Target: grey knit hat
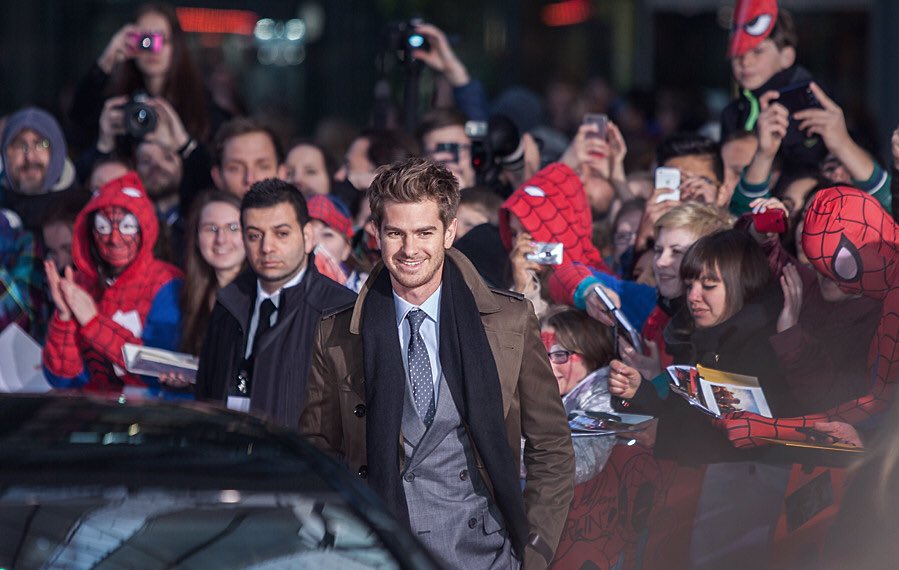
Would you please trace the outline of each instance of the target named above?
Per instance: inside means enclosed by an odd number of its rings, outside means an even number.
[[[29,107],[18,111],[9,117],[0,138],[0,147],[5,151],[11,141],[22,131],[26,129],[31,129],[49,140],[51,154],[42,190],[46,192],[52,189],[62,175],[67,155],[67,148],[61,127],[54,117],[47,112],[37,107]],[[9,183],[12,187],[13,182],[7,168],[6,176]]]

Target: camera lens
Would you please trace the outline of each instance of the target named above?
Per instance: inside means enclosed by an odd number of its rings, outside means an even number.
[[[143,126],[147,124],[149,117],[146,109],[142,108],[135,113],[134,117],[134,121],[138,124]]]
[[[410,47],[414,49],[418,49],[423,47],[425,43],[425,38],[420,34],[412,34],[408,37],[407,42]]]
[[[144,36],[141,40],[141,48],[147,50],[151,49],[152,45],[152,38],[149,36]]]

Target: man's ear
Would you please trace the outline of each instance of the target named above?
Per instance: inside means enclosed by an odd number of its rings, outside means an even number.
[[[221,172],[220,166],[213,166],[210,171],[211,177],[216,188],[220,191],[224,191],[225,189]]]
[[[786,69],[794,65],[796,61],[796,51],[794,47],[790,46],[786,46],[781,49],[779,54],[781,67],[782,69]]]
[[[449,224],[446,230],[445,234],[444,245],[445,249],[449,249],[453,244],[455,240],[455,234],[456,236],[458,222],[457,218],[453,218]]]
[[[277,171],[277,176],[280,180],[284,181],[289,182],[287,179],[287,170],[288,170],[286,165],[282,163],[282,164],[278,166]]]
[[[307,255],[312,252],[314,248],[313,244],[314,236],[313,230],[311,224],[307,222],[303,227],[303,232],[305,251]]]

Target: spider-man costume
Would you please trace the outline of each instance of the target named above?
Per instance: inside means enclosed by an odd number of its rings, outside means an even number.
[[[818,192],[806,215],[802,238],[802,248],[817,271],[837,282],[842,290],[851,294],[860,294],[883,301],[882,315],[868,354],[869,370],[873,379],[870,393],[822,413],[794,418],[770,419],[744,412],[730,415],[719,424],[727,430],[730,441],[738,448],[765,444],[756,437],[764,437],[802,441],[808,438],[795,428],[813,427],[817,421],[840,421],[855,425],[885,410],[891,403],[899,369],[899,302],[899,228],[874,197],[854,188],[838,186]]]
[[[51,319],[43,358],[45,377],[56,388],[78,388],[91,392],[120,393],[129,386],[154,394],[160,390],[157,380],[125,372],[122,348],[125,343],[139,344],[175,350],[180,342],[180,320],[179,295],[183,276],[178,268],[153,258],[152,250],[158,235],[158,224],[154,209],[136,173],[130,172],[122,177],[109,182],[98,192],[78,215],[73,228],[72,254],[76,269],[75,282],[89,293],[96,303],[97,316],[81,327],[75,318],[63,322],[56,313]],[[108,279],[97,269],[101,262],[112,267],[125,269],[114,279]]]

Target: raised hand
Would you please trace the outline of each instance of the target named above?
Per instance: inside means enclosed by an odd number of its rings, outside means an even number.
[[[803,296],[803,284],[798,271],[795,266],[791,264],[787,264],[783,269],[780,281],[784,297],[784,305],[777,321],[777,332],[780,333],[798,324],[801,308]]]
[[[430,44],[431,49],[427,51],[419,49],[412,51],[412,56],[423,62],[435,71],[442,74],[452,86],[457,87],[463,86],[470,82],[470,77],[466,68],[456,55],[442,30],[430,24],[421,24],[415,27],[415,31],[425,37]]]
[[[615,326],[615,319],[592,287],[584,294],[584,299],[586,307],[586,311],[590,317],[607,326]],[[596,286],[602,287],[604,291],[616,306],[620,307],[620,299],[617,293],[601,285]]]
[[[97,150],[104,153],[112,153],[115,148],[116,137],[125,133],[124,117],[121,108],[128,100],[128,96],[123,95],[110,98],[105,101],[99,120],[99,134],[97,144]]]
[[[782,141],[788,130],[790,118],[788,108],[775,101],[779,96],[778,91],[768,91],[761,96],[759,101],[761,110],[757,124],[757,131],[759,143],[757,153],[769,159],[773,160],[779,149]]]
[[[61,291],[60,286],[61,279],[57,268],[53,260],[44,260],[44,267],[50,291],[51,298],[57,310],[57,316],[62,321],[69,321],[72,317],[72,313]]]
[[[155,143],[166,149],[174,152],[188,144],[190,137],[179,115],[168,101],[160,97],[154,97],[148,103],[156,112],[159,120],[156,129],[145,136],[144,141]]]
[[[126,24],[115,33],[97,61],[98,65],[104,73],[110,74],[115,65],[125,60],[133,58],[136,54],[136,50],[129,44],[129,35],[132,33],[139,33],[138,28],[132,24]]]
[[[513,290],[520,293],[529,293],[532,288],[533,276],[541,271],[542,266],[535,262],[527,259],[526,255],[534,253],[535,249],[532,241],[532,237],[529,233],[523,232],[517,236],[509,257],[512,267]]]
[[[804,109],[793,114],[793,118],[799,122],[798,128],[809,136],[814,135],[819,135],[829,150],[835,154],[839,154],[839,150],[852,141],[847,129],[842,109],[831,99],[824,92],[816,83],[810,83],[810,88],[823,108],[812,108]]]
[[[59,287],[66,304],[79,325],[83,326],[90,322],[98,313],[95,302],[88,292],[75,283],[71,266],[65,269],[65,277],[59,281]]]

